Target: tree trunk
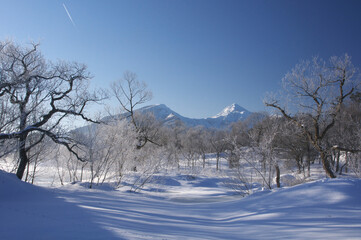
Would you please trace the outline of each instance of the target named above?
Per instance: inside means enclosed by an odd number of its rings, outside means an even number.
[[[31,184],[34,184],[37,167],[38,163],[38,157],[36,157],[34,163],[33,171],[32,174],[31,179],[32,177]]]
[[[348,173],[348,153],[346,150],[345,162],[346,160],[345,165],[345,172]]]
[[[304,156],[302,155],[298,158],[300,158],[300,165],[302,169],[300,170],[304,173],[302,174],[305,174],[305,169],[304,160]]]
[[[320,155],[320,157],[322,162],[323,168],[325,171],[327,176],[331,178],[336,178],[336,176],[332,170],[329,160],[328,161],[327,156],[325,152],[321,152]]]
[[[302,158],[296,157],[296,159],[295,159],[297,164],[298,170],[298,174],[301,174],[302,170],[301,159]]]
[[[26,153],[26,145],[25,147],[26,140],[26,136],[21,136],[19,140],[19,156],[20,162],[17,171],[16,176],[21,180],[23,177],[27,164],[28,164],[29,160]]]
[[[272,174],[273,176],[272,171],[272,165],[270,161],[269,166],[269,173],[268,180],[268,184],[271,188],[272,184]]]
[[[205,153],[202,154],[203,164],[203,168],[205,168],[206,158]]]
[[[216,157],[216,169],[218,172],[219,168],[219,165],[220,153],[217,152]]]
[[[84,169],[85,167],[85,165],[82,165],[81,169],[80,182],[82,182]]]
[[[310,177],[311,177],[311,171],[310,173],[311,169],[310,171],[311,165],[311,158],[309,154],[308,153],[307,160],[307,176]]]
[[[340,167],[339,168],[340,156],[340,151],[337,151],[336,154],[336,174],[338,172]]]
[[[276,178],[277,188],[280,188],[281,184],[280,186],[280,169],[278,165],[275,165],[276,173]]]
[[[343,168],[345,167],[346,174],[347,172],[348,157],[348,153],[346,150],[345,155],[345,162],[341,167],[339,173],[341,176],[343,172]]]

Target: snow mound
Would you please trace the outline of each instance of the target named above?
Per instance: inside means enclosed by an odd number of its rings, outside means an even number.
[[[306,208],[321,209],[328,208],[341,209],[345,206],[354,206],[361,210],[361,203],[359,199],[361,199],[361,179],[324,179],[316,181],[302,184],[286,188],[276,189],[263,198],[262,202],[266,204],[270,207],[283,208],[286,206],[289,208]],[[248,198],[252,199],[252,195]]]
[[[55,240],[72,239],[119,239],[110,232],[106,231],[94,222],[91,215],[75,204],[66,201],[60,198],[61,194],[56,194],[55,190],[50,190],[32,185],[21,181],[14,175],[0,170],[0,239],[6,239],[21,240],[25,239],[34,240],[40,240],[51,239]]]
[[[282,174],[280,178],[281,186],[284,187],[288,187],[297,185],[302,183],[302,179],[299,178],[292,174]],[[276,185],[276,178],[274,178],[273,181],[274,185]]]
[[[43,198],[47,193],[45,190],[39,187],[36,187],[30,184],[21,181],[17,178],[15,174],[11,174],[0,170],[0,201],[16,201],[33,200],[36,198]]]
[[[156,176],[152,178],[152,183],[158,184],[166,187],[171,186],[181,186],[181,183],[179,181],[172,177],[166,176]]]
[[[0,239],[81,239],[275,239],[361,239],[361,179],[326,179],[286,188],[258,192],[247,197],[224,195],[217,191],[223,191],[221,181],[215,177],[188,177],[188,175],[159,176],[152,181],[162,189],[161,185],[170,191],[160,191],[156,193],[146,191],[139,195],[122,190],[110,190],[88,189],[79,184],[71,184],[52,190],[41,188],[19,181],[15,175],[0,171]]]

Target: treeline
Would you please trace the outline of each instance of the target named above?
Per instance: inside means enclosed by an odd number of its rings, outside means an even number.
[[[256,113],[250,116],[247,120],[233,124],[229,129],[221,130],[206,129],[201,127],[189,128],[178,122],[171,126],[164,126],[151,115],[138,115],[136,109],[151,98],[151,94],[144,83],[138,81],[136,74],[127,71],[121,79],[113,83],[108,91],[89,92],[88,87],[90,76],[85,65],[63,62],[51,63],[42,56],[36,43],[24,48],[12,42],[0,42],[0,99],[1,103],[0,126],[0,144],[2,164],[10,166],[20,179],[33,182],[40,163],[50,164],[60,181],[89,181],[89,187],[109,181],[119,185],[125,176],[133,176],[133,190],[141,188],[158,170],[170,168],[183,169],[209,168],[209,153],[214,154],[215,163],[212,167],[217,171],[221,168],[220,160],[227,159],[230,177],[236,183],[231,186],[247,191],[254,182],[260,182],[268,188],[273,188],[273,178],[279,188],[281,175],[296,168],[305,179],[311,176],[312,164],[319,161],[328,177],[334,177],[347,173],[360,176],[361,123],[360,80],[356,69],[351,63],[349,56],[334,57],[327,61],[316,58],[296,65],[283,79],[283,93],[266,98],[265,104],[276,111],[274,114]],[[89,104],[99,102],[112,96],[118,103],[120,111],[103,121],[89,117],[86,113]],[[72,121],[77,118],[92,123],[86,127],[70,131],[65,129],[64,120]]]
[[[208,129],[201,127],[189,128],[181,122],[177,122],[174,126],[164,126],[151,115],[140,115],[134,114],[134,120],[138,126],[138,130],[129,119],[114,119],[95,128],[90,127],[79,132],[75,131],[73,136],[82,146],[81,154],[88,160],[82,163],[71,155],[66,159],[68,171],[72,172],[70,181],[83,181],[78,167],[86,168],[90,175],[90,184],[103,182],[109,179],[115,180],[120,184],[123,177],[132,172],[137,172],[136,183],[142,185],[154,174],[161,170],[168,169],[188,169],[190,173],[198,174],[199,168],[221,170],[220,160],[227,161],[227,168],[232,169],[226,172],[229,178],[234,180],[237,187],[250,188],[251,182],[260,182],[268,188],[273,188],[275,178],[275,186],[280,186],[280,175],[297,171],[304,182],[311,177],[312,167],[318,168],[322,163],[319,153],[302,130],[282,116],[263,113],[254,113],[246,121],[234,123],[229,129],[222,130]],[[342,107],[337,123],[324,139],[325,148],[330,149],[327,158],[335,175],[341,175],[346,174],[361,177],[361,152],[353,149],[360,149],[361,145],[360,135],[361,113],[361,103],[358,98],[353,98]],[[296,118],[304,123],[304,127],[312,127],[312,117],[300,113]],[[253,181],[249,174],[250,170],[254,172]],[[216,161],[209,162],[210,158]]]

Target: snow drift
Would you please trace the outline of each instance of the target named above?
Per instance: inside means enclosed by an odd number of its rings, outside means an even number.
[[[220,188],[219,179],[188,179],[176,175],[163,182],[165,191],[151,192],[137,194],[119,190],[94,190],[87,189],[78,184],[65,186],[57,189],[47,189],[34,186],[18,181],[14,175],[0,171],[0,239],[277,239],[361,239],[361,179],[327,179],[273,191],[262,191],[245,198],[238,196],[225,195],[220,191],[211,191]],[[198,197],[195,201],[188,197],[191,189]]]

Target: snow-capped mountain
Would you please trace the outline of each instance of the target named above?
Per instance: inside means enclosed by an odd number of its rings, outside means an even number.
[[[241,121],[248,117],[251,113],[249,111],[242,107],[237,104],[233,103],[232,105],[228,106],[222,110],[222,111],[212,118],[217,119],[222,119],[223,121],[230,122],[234,122]]]
[[[209,129],[224,129],[229,128],[232,123],[244,120],[253,113],[245,109],[237,104],[233,104],[225,108],[219,113],[213,117],[198,119],[185,117],[172,110],[164,104],[159,104],[155,105],[151,105],[140,108],[134,111],[138,113],[145,114],[149,113],[153,114],[156,119],[160,121],[164,124],[168,126],[175,126],[179,122],[184,124],[185,126],[190,127],[202,126]],[[76,131],[86,133],[89,131],[89,127],[93,130],[97,129],[97,124],[91,124],[86,126],[77,128]],[[102,121],[107,122],[113,119],[125,118],[129,115],[125,113],[121,115],[103,117]]]
[[[188,118],[181,115],[175,112],[165,105],[163,103],[158,105],[152,105],[141,108],[136,111],[143,113],[150,113],[154,114],[155,118],[160,121],[167,125],[172,126],[178,121],[183,122],[186,126],[190,127],[201,126],[208,128],[212,128],[219,129],[226,128],[232,123],[244,120],[252,113],[237,104],[233,104],[225,108],[218,114],[212,117],[200,119]]]

